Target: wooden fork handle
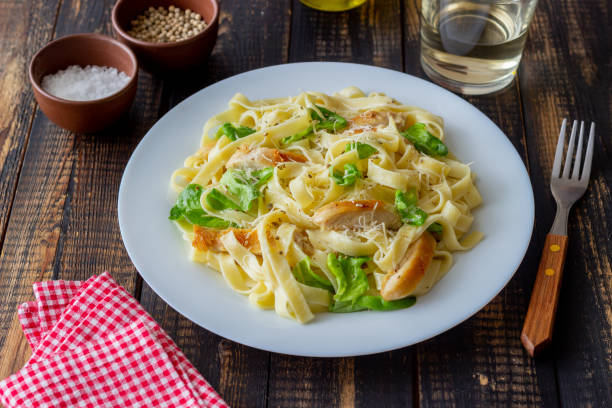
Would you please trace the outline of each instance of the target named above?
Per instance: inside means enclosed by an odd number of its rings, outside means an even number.
[[[545,243],[532,294],[521,335],[522,344],[532,357],[536,355],[551,342],[561,283],[562,276],[568,241],[568,236],[548,234]]]

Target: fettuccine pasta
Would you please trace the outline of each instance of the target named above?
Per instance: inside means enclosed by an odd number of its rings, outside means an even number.
[[[447,273],[453,262],[452,252],[473,248],[483,236],[471,230],[472,210],[481,204],[481,197],[474,184],[475,176],[470,167],[453,156],[444,143],[443,119],[419,108],[404,105],[381,93],[366,94],[353,86],[332,95],[315,92],[305,92],[293,97],[252,101],[238,93],[229,101],[229,109],[209,119],[205,124],[200,149],[185,160],[184,165],[173,173],[170,183],[179,196],[169,215],[190,245],[190,258],[217,270],[233,290],[246,296],[252,305],[265,309],[274,309],[279,315],[304,323],[313,319],[315,313],[326,311],[393,310],[411,306],[417,296],[425,294]]]

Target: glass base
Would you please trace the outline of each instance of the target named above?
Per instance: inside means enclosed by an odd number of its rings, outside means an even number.
[[[435,83],[447,89],[466,95],[482,95],[489,94],[503,90],[511,85],[515,77],[513,72],[492,82],[484,83],[465,83],[448,78],[436,71],[434,67],[430,66],[425,59],[421,55],[421,66],[428,77]]]

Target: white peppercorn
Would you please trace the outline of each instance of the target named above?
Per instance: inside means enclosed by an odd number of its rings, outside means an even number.
[[[130,21],[131,26],[127,34],[139,40],[150,42],[171,42],[184,40],[198,34],[206,28],[206,24],[201,15],[189,9],[184,10],[171,4],[168,8],[161,7],[150,7]]]

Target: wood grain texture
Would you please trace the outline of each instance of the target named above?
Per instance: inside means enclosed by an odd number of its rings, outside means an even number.
[[[612,406],[612,272],[610,257],[612,250],[611,232],[612,208],[612,168],[609,164],[612,158],[612,114],[612,59],[610,51],[612,34],[610,2],[589,1],[581,2],[563,0],[558,2],[541,1],[538,5],[519,72],[532,179],[536,201],[536,218],[542,227],[537,230],[538,238],[542,243],[555,214],[555,205],[549,189],[550,175],[558,133],[563,118],[595,121],[597,125],[593,165],[589,187],[585,194],[574,206],[570,214],[568,227],[569,243],[553,341],[549,358],[554,359],[556,363],[560,402],[566,406]]]
[[[125,253],[118,230],[116,211],[117,193],[121,174],[134,146],[143,132],[143,124],[137,116],[125,119],[106,132],[95,135],[79,135],[57,128],[38,110],[35,116],[0,260],[3,285],[0,290],[5,300],[3,304],[3,331],[10,317],[9,343],[3,353],[0,374],[2,378],[19,368],[25,361],[28,353],[12,351],[29,349],[19,327],[16,312],[18,303],[32,298],[31,288],[32,282],[49,279],[83,279],[108,269],[116,280],[132,292],[137,285],[136,273]],[[91,2],[83,5],[67,0],[53,16],[55,31],[48,36],[55,37],[71,33],[99,30],[108,31],[108,27],[100,26],[100,20],[107,18],[112,2]],[[142,115],[154,111],[149,104],[156,101],[146,85],[141,86],[135,105],[143,108]],[[147,126],[153,123],[149,115]]]
[[[456,328],[433,339],[416,346],[418,382],[416,391],[420,405],[427,407],[452,406],[478,406],[485,407],[501,405],[532,406],[557,404],[554,364],[551,360],[531,361],[522,348],[519,338],[535,268],[529,266],[537,263],[537,241],[533,242],[521,266],[508,286],[482,310],[470,319]],[[493,95],[465,98],[496,123],[514,145],[529,169],[524,130],[519,87],[516,81],[510,88]],[[419,25],[418,12],[413,1],[404,1],[405,66],[408,73],[426,78],[420,64]],[[433,112],[443,116],[445,112]]]
[[[30,60],[39,47],[51,39],[60,1],[6,1],[0,3],[0,75],[0,144],[0,245],[4,235],[24,155],[36,107],[28,78],[28,68]]]
[[[221,5],[219,36],[215,49],[206,65],[186,75],[165,78],[160,112],[163,113],[196,91],[228,76],[253,69],[286,62],[289,42],[290,3],[273,0],[260,0],[247,2],[223,1]],[[240,345],[215,335],[189,321],[168,306],[144,283],[140,300],[143,305],[179,345],[195,366],[232,407],[265,407],[269,365],[269,353]],[[201,135],[192,135],[198,141]]]
[[[532,357],[541,353],[551,342],[562,278],[568,242],[567,236],[548,234],[543,247],[541,260],[537,272],[535,282],[521,335],[521,341],[526,350]]]
[[[51,277],[53,257],[63,198],[60,190],[51,188],[44,192],[41,188],[53,186],[56,182],[63,183],[67,178],[64,170],[53,172],[45,162],[39,161],[40,157],[51,158],[62,151],[44,152],[40,144],[29,152],[28,158],[34,162],[22,173],[22,165],[29,138],[36,105],[33,100],[27,76],[27,66],[35,51],[52,37],[59,1],[0,2],[0,49],[0,122],[0,244],[4,246],[0,258],[0,352],[0,379],[17,370],[28,357],[30,352],[22,334],[16,312],[18,304],[32,298],[31,282],[38,279]],[[30,194],[15,191],[20,178],[24,180],[38,180],[36,187]],[[9,222],[10,214],[31,218],[28,223]],[[38,245],[33,247],[35,241]]]
[[[402,70],[401,24],[400,15],[401,6],[399,0],[370,0],[362,6],[346,12],[338,13],[323,12],[311,9],[305,6],[297,0],[293,0],[293,8],[290,54],[289,58],[291,62],[319,60],[330,61],[343,61],[375,65],[398,70]]]
[[[162,82],[146,74],[140,76],[137,95],[130,112],[109,128],[96,134],[84,135],[63,131],[65,139],[74,139],[73,154],[75,158],[72,168],[61,225],[61,233],[56,257],[54,279],[85,279],[92,275],[108,270],[117,282],[133,293],[140,284],[140,280],[124,248],[119,231],[117,216],[117,201],[120,182],[123,170],[133,150],[144,134],[157,119],[161,96]],[[99,32],[105,34],[111,34],[110,14],[114,1],[92,1],[65,0],[59,11],[55,36],[59,37],[76,32]]]

